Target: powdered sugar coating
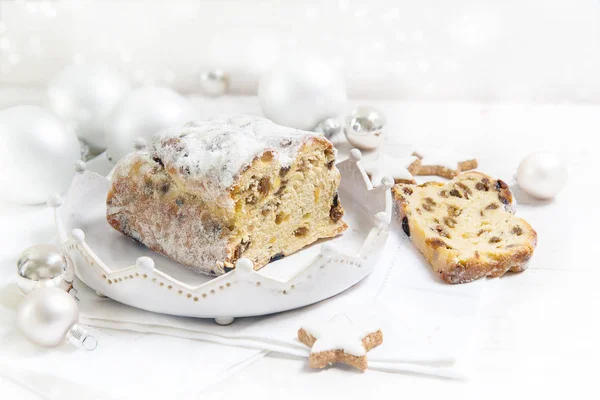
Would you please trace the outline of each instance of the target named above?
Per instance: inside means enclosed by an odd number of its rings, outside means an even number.
[[[265,118],[246,115],[229,115],[217,117],[206,121],[196,121],[188,123],[181,128],[169,130],[158,134],[153,140],[151,152],[153,157],[160,159],[177,181],[184,184],[187,190],[194,191],[207,201],[217,201],[222,204],[227,202],[227,192],[236,182],[241,172],[258,156],[267,151],[271,151],[275,159],[283,166],[289,166],[294,160],[302,144],[311,138],[324,138],[321,134],[280,126]]]

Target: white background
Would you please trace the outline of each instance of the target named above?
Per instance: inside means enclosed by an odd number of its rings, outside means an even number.
[[[454,381],[408,374],[392,374],[370,371],[362,375],[339,367],[320,372],[308,371],[304,360],[268,357],[247,368],[218,386],[193,398],[318,398],[322,397],[373,398],[377,396],[398,398],[489,399],[549,398],[598,399],[597,377],[600,354],[598,246],[597,136],[600,129],[600,60],[600,2],[595,0],[423,1],[320,2],[226,1],[73,0],[69,1],[0,1],[0,86],[0,108],[23,103],[41,104],[45,85],[65,64],[103,61],[118,66],[140,84],[163,83],[188,93],[198,92],[197,72],[218,66],[231,74],[234,94],[252,94],[259,75],[280,57],[299,51],[313,52],[331,61],[345,75],[351,97],[380,107],[389,118],[389,143],[418,144],[449,141],[479,156],[482,170],[509,180],[522,157],[535,150],[555,150],[569,163],[569,185],[555,202],[539,206],[530,223],[547,227],[539,233],[540,243],[531,266],[525,273],[488,281],[479,327],[480,341],[473,344],[474,373],[469,381]],[[34,242],[50,240],[53,231],[51,217],[38,221],[40,228],[30,232],[19,223],[19,215],[32,211],[0,208],[0,215],[13,222],[1,225],[0,269],[13,269],[17,253]],[[233,111],[258,111],[255,97],[205,100],[206,109],[222,108]],[[8,379],[0,379],[0,399],[39,398]],[[153,358],[148,356],[148,379],[152,379]],[[80,388],[74,387],[70,398],[75,398]]]
[[[419,0],[373,1],[327,0],[248,0],[198,1],[166,0],[0,0],[0,85],[44,86],[66,63],[103,62],[118,66],[138,82],[168,84],[183,92],[198,91],[198,71],[220,67],[231,75],[233,92],[250,94],[255,91],[257,78],[276,60],[296,53],[312,53],[326,59],[345,75],[351,97],[405,100],[467,100],[485,102],[587,103],[600,101],[600,0],[480,0]]]

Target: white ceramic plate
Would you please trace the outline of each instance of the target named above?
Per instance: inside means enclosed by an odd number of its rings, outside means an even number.
[[[252,261],[243,258],[238,261],[234,270],[217,278],[197,274],[173,261],[134,242],[110,227],[105,218],[105,201],[110,183],[107,178],[87,170],[81,165],[65,197],[48,203],[55,208],[55,217],[61,245],[74,261],[76,275],[86,284],[98,292],[124,304],[155,312],[184,316],[215,318],[221,323],[229,323],[236,317],[261,315],[288,310],[308,305],[338,294],[360,281],[373,269],[387,239],[392,210],[390,189],[393,181],[388,180],[385,186],[374,188],[360,165],[361,153],[355,149],[349,159],[337,165],[341,172],[340,198],[345,210],[344,219],[350,227],[339,237],[319,242],[256,271],[252,270]]]

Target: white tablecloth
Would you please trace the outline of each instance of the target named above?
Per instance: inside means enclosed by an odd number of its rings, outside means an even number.
[[[212,355],[211,344],[183,339],[103,330],[99,336],[102,345],[110,343],[116,354],[111,354],[111,367],[119,378],[105,383],[104,393],[117,393],[119,399],[146,385],[150,388],[161,386],[168,389],[153,392],[164,397],[171,390],[183,390],[190,397],[202,390],[219,397],[239,397],[256,390],[264,397],[275,396],[307,397],[316,394],[357,398],[370,395],[376,386],[381,391],[402,389],[403,396],[464,396],[491,392],[499,396],[558,394],[590,394],[582,383],[592,381],[594,368],[600,355],[595,343],[600,330],[593,306],[600,303],[600,293],[595,287],[600,276],[593,253],[598,223],[595,201],[599,193],[591,175],[597,168],[593,138],[600,129],[600,107],[582,106],[490,106],[470,104],[423,104],[368,101],[384,110],[389,121],[387,150],[393,152],[395,146],[411,144],[419,145],[451,139],[454,145],[480,157],[482,171],[510,180],[520,159],[531,151],[545,149],[557,151],[569,162],[570,176],[568,187],[553,203],[543,205],[522,203],[518,210],[539,232],[539,245],[529,270],[522,274],[485,281],[486,293],[477,324],[481,340],[473,344],[476,374],[466,382],[370,371],[360,376],[340,367],[316,373],[307,369],[303,359],[270,356],[253,363],[260,354],[254,350],[222,350],[223,346],[213,347],[223,361],[209,369],[202,368],[200,357]],[[14,363],[4,364],[5,357],[0,358],[0,393],[18,393],[22,399],[33,392],[21,392],[19,380],[37,384],[39,390],[46,391],[61,386],[57,371],[69,369],[73,358],[90,357],[87,353],[60,350],[39,354],[14,332],[14,315],[3,313],[0,317],[0,338],[8,339],[9,353],[20,355],[22,363],[34,361],[38,368],[22,375],[24,364]],[[46,210],[2,205],[0,263],[0,305],[10,309],[14,296],[7,295],[7,277],[13,273],[16,254],[30,244],[48,241],[53,235],[51,216]],[[258,112],[256,98],[194,99],[200,114],[228,111]],[[90,385],[74,385],[64,398],[92,390]],[[103,368],[97,368],[89,379],[103,380]],[[154,351],[137,353],[135,342],[142,348],[153,347]],[[222,384],[206,385],[220,377],[228,377]],[[174,371],[178,371],[174,379],[165,378]],[[246,361],[252,365],[240,371]]]

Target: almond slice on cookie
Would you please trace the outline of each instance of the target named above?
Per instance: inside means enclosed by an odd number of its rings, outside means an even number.
[[[462,172],[477,168],[478,164],[477,160],[473,157],[461,153],[449,148],[424,148],[422,149],[416,149],[413,153],[419,160],[418,167],[415,168],[414,175],[434,175],[450,179],[455,177]]]

